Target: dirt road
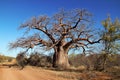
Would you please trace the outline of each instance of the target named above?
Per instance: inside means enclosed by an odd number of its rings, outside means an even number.
[[[40,69],[29,67],[24,68],[23,70],[19,70],[18,68],[14,68],[0,67],[0,80],[65,80],[65,79],[55,76],[55,74],[53,74],[53,73],[46,70]]]
[[[26,67],[22,70],[21,70],[18,68],[13,68],[13,67],[11,68],[0,66],[0,80],[112,80],[110,76],[107,75],[100,72],[93,72],[89,73],[91,72],[83,73],[74,72],[58,71],[48,70],[41,68],[36,67],[32,67],[28,66]]]

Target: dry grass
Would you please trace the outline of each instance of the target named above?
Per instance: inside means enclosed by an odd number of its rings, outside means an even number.
[[[65,78],[68,80],[112,80],[112,78],[108,75],[104,73],[98,72],[86,72],[82,73],[70,72],[59,72],[61,73],[57,73],[57,76]]]
[[[48,71],[46,72],[51,74],[51,76],[56,76],[60,78],[62,78],[66,80],[113,80],[111,76],[103,72],[92,71],[88,71],[84,70],[84,68],[83,67],[79,67],[79,68],[74,69],[76,68],[74,68],[66,70],[53,70],[53,69],[51,70],[45,69],[45,71]]]
[[[108,68],[106,71],[107,73],[111,75],[114,79],[115,80],[120,80],[120,66],[115,66]]]

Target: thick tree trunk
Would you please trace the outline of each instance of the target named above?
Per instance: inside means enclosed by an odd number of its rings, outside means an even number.
[[[69,51],[62,49],[64,48],[59,48],[59,47],[55,49],[55,52],[53,56],[53,67],[62,68],[67,68],[71,65],[69,65],[68,57],[68,53],[67,52]]]

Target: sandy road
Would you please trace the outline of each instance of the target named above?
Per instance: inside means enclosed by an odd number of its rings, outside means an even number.
[[[46,70],[40,69],[29,67],[24,68],[23,70],[19,70],[18,68],[14,68],[0,67],[0,80],[66,80],[57,76],[55,76],[55,72],[53,75],[53,73]]]
[[[18,68],[13,68],[13,67],[11,68],[0,66],[0,80],[82,80],[80,79],[85,80],[115,80],[113,79],[109,75],[99,72],[86,73],[70,72],[63,72],[65,71],[61,72],[59,71],[47,70],[42,68],[36,67],[32,67],[28,66],[26,67],[22,70],[21,70]]]

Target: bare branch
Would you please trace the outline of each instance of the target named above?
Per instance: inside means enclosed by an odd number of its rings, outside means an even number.
[[[75,46],[76,44],[78,48],[79,47],[82,47],[84,52],[84,47],[88,48],[87,45],[90,44],[99,43],[100,41],[101,40],[95,41],[89,38],[95,36],[90,33],[93,30],[89,30],[87,27],[90,22],[90,17],[91,15],[85,10],[75,9],[77,10],[69,11],[61,11],[50,18],[51,17],[44,16],[38,17],[34,17],[29,21],[25,23],[20,26],[20,30],[22,28],[26,28],[27,30],[25,31],[30,32],[28,31],[32,30],[36,31],[34,30],[40,31],[39,34],[41,36],[36,36],[34,35],[26,38],[24,37],[20,38],[16,41],[12,43],[10,43],[10,48],[15,48],[19,47],[26,48],[33,48],[33,47],[38,45],[41,46],[45,46],[50,48],[61,47],[68,49],[73,47],[77,47]],[[46,36],[44,37],[43,38],[43,33]]]
[[[52,43],[46,41],[40,38],[35,35],[33,36],[31,36],[26,38],[24,37],[20,38],[14,42],[12,43],[10,43],[9,48],[12,49],[20,47],[23,48],[32,48],[37,45],[41,45],[50,47],[52,44]]]
[[[29,29],[27,30],[34,29],[41,31],[49,37],[53,42],[54,43],[55,43],[55,39],[53,37],[48,31],[47,26],[49,22],[49,18],[46,16],[41,16],[41,17],[37,19],[37,18],[34,17],[31,21],[25,23],[20,26],[20,30],[21,28],[25,28],[25,27]]]
[[[103,39],[101,39],[95,41],[91,41],[88,39],[87,38],[88,44],[101,43],[99,42]]]

